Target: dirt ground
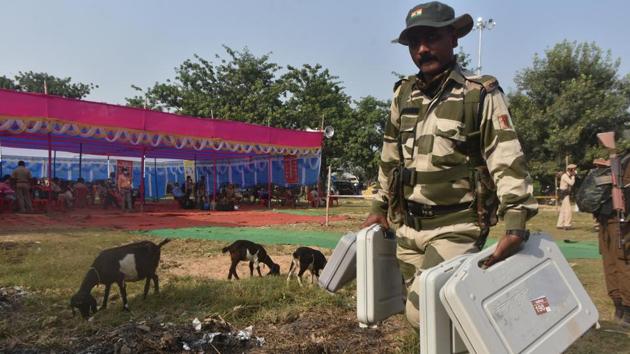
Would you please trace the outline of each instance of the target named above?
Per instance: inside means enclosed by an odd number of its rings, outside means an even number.
[[[138,212],[124,213],[118,210],[104,210],[97,208],[89,208],[67,212],[54,212],[50,214],[39,213],[27,214],[5,213],[1,214],[3,232],[30,230],[39,230],[88,228],[101,228],[125,230],[148,230],[168,228],[178,228],[208,226],[241,227],[251,227],[308,223],[320,224],[324,222],[324,216],[302,215],[297,215],[272,211],[249,206],[237,211],[207,211],[185,210],[167,206],[162,205],[158,206],[148,206],[143,213]],[[346,220],[346,216],[330,216],[330,222]]]
[[[205,279],[226,279],[231,263],[229,254],[209,254],[204,257],[202,262],[198,257],[190,257],[189,255],[175,254],[169,254],[168,259],[163,259],[160,266],[162,275],[167,279],[171,276],[187,276]],[[286,247],[287,251],[283,253],[268,253],[274,262],[280,265],[281,273],[286,276],[292,262],[291,250],[296,247]],[[240,262],[237,267],[237,273],[241,279],[251,276],[248,262]],[[269,272],[269,268],[260,262],[260,269],[263,276]],[[330,256],[331,250],[313,247],[322,251],[327,258]],[[311,281],[310,273],[306,272],[303,276],[303,281]],[[255,268],[254,270],[254,276],[258,276]]]

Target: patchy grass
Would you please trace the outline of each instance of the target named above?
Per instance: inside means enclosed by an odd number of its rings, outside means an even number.
[[[66,231],[6,233],[0,235],[0,287],[21,286],[30,294],[15,302],[11,308],[0,314],[0,352],[9,347],[73,352],[101,338],[104,333],[129,322],[155,321],[190,326],[192,319],[219,315],[238,329],[254,324],[256,335],[265,337],[268,344],[253,351],[286,352],[385,352],[418,353],[418,335],[406,324],[402,315],[392,317],[376,330],[358,330],[355,319],[355,289],[353,285],[333,296],[315,287],[306,286],[301,288],[294,282],[287,285],[285,277],[253,277],[242,274],[243,280],[230,282],[223,280],[226,274],[213,278],[201,277],[193,271],[183,274],[174,272],[181,266],[174,259],[185,259],[190,263],[208,264],[209,260],[223,257],[220,250],[227,242],[200,240],[174,240],[163,249],[161,266],[158,272],[161,278],[161,293],[155,296],[152,289],[146,301],[142,299],[143,282],[127,283],[131,312],[122,312],[117,286],[113,286],[108,309],[98,312],[90,323],[73,316],[68,306],[70,297],[76,291],[91,262],[102,249],[142,239],[138,233],[92,229]],[[570,348],[568,353],[630,353],[630,338],[628,333],[612,322],[613,306],[605,290],[601,260],[571,260],[574,269],[598,308],[602,330],[591,330]],[[555,230],[556,210],[544,208],[530,223],[530,229],[551,233],[557,240],[593,241],[597,238],[589,214],[575,214],[574,230]],[[319,224],[282,225],[283,230],[323,230],[342,233],[357,229],[368,211],[364,201],[343,201],[334,213],[347,216],[347,220],[333,223],[327,228]],[[270,245],[266,248],[273,257],[290,254],[294,246]],[[490,235],[496,239],[504,230],[500,224]],[[92,292],[99,302],[102,298],[103,286]]]

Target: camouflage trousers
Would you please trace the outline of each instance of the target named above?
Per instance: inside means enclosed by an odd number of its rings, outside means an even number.
[[[405,282],[407,293],[405,312],[407,319],[415,329],[419,328],[420,321],[419,304],[419,278],[422,271],[438,265],[442,262],[463,254],[478,252],[479,250],[475,244],[480,233],[479,227],[473,222],[462,222],[420,231],[404,225],[397,230],[397,255],[399,266]],[[462,221],[469,221],[464,217]]]

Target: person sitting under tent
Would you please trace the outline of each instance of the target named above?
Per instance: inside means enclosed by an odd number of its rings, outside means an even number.
[[[15,200],[15,191],[11,187],[9,183],[9,179],[12,176],[6,175],[0,181],[0,211],[5,208],[10,208]]]
[[[203,196],[206,196],[206,185],[205,176],[201,176],[198,182],[195,183],[195,205],[196,205],[200,208],[203,206],[202,199]]]
[[[103,199],[103,209],[109,208],[108,206],[113,204],[116,208],[120,208],[119,197],[115,184],[112,178],[108,178],[104,183],[105,193]]]
[[[238,189],[234,184],[230,183],[226,186],[225,193],[225,197],[229,203],[231,203],[235,205],[239,204],[242,197],[242,195]]]
[[[72,208],[74,204],[74,197],[73,195],[71,186],[69,182],[67,182],[63,181],[60,187],[62,192],[58,194],[58,198],[59,204],[65,207],[66,208]]]
[[[172,186],[172,188],[171,193],[176,201],[178,202],[181,208],[185,208],[186,204],[186,195],[182,190],[177,182]]]
[[[76,205],[78,207],[83,207],[87,206],[87,205],[89,190],[87,186],[84,182],[84,178],[78,178],[77,182],[75,183],[73,188]]]
[[[61,189],[59,184],[60,182],[59,178],[56,178],[55,176],[51,182],[50,187],[49,189],[52,194],[52,198],[53,200],[57,200],[58,198],[58,194],[61,193]]]

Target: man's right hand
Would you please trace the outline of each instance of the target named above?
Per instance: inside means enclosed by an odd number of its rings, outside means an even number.
[[[383,228],[388,229],[389,229],[389,225],[387,221],[387,217],[383,215],[379,214],[369,214],[368,216],[361,226],[361,228],[364,228],[374,224],[378,224],[382,226]]]

